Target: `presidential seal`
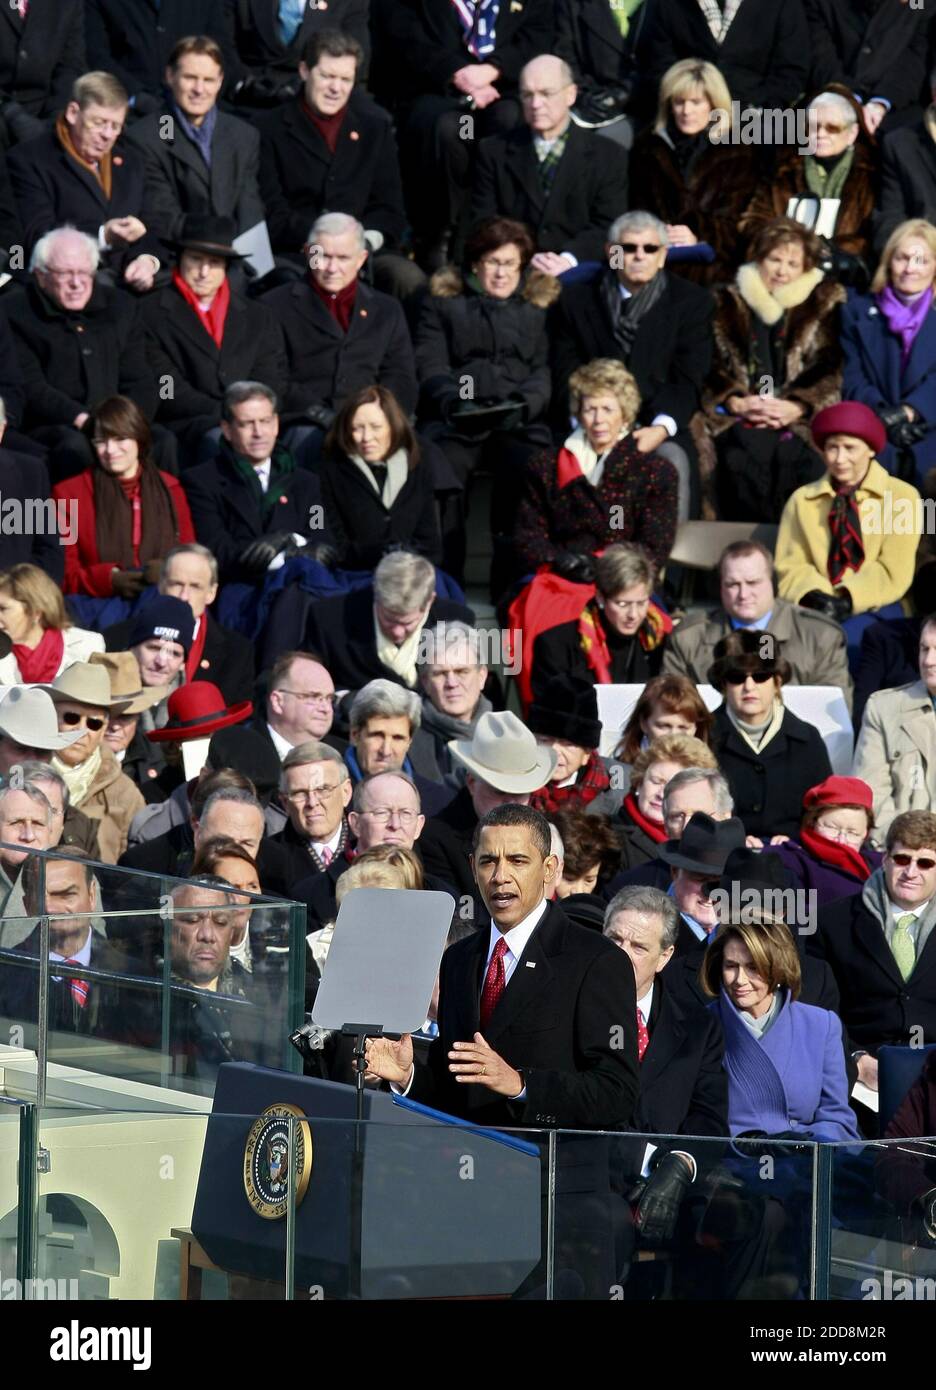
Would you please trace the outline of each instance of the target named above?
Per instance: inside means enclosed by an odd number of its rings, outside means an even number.
[[[300,1122],[296,1127],[296,1151],[293,1159],[296,1175],[296,1205],[302,1202],[308,1186],[313,1162],[313,1148],[310,1126],[301,1109],[293,1104],[280,1103],[270,1106],[255,1120],[248,1133],[244,1155],[244,1185],[247,1198],[254,1211],[265,1220],[278,1220],[285,1216],[288,1203],[289,1121],[293,1116]]]

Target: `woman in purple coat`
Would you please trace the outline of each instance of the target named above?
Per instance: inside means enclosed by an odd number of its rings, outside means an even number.
[[[768,924],[729,924],[721,928],[705,954],[701,980],[721,1021],[725,1039],[724,1067],[729,1081],[729,1126],[732,1136],[753,1135],[833,1142],[858,1140],[855,1117],[849,1106],[841,1021],[833,1012],[797,1002],[801,976],[799,955],[789,929],[779,921]]]
[[[816,905],[820,908],[834,901],[857,893],[882,861],[882,855],[868,844],[868,837],[874,824],[872,789],[862,779],[832,775],[808,790],[803,799],[803,815],[799,837],[771,847],[789,873],[795,887],[817,892]]]

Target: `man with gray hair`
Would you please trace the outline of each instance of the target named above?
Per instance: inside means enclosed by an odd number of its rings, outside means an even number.
[[[337,688],[356,690],[376,677],[385,677],[413,690],[417,681],[417,660],[425,631],[441,621],[474,622],[474,613],[462,604],[437,597],[435,569],[429,561],[408,551],[394,551],[383,557],[375,571],[373,590],[361,589],[326,600],[316,600],[294,588],[285,592],[271,614],[264,651],[272,660],[280,650],[299,648],[316,652],[330,673]]]
[[[423,629],[417,665],[422,692],[422,727],[431,743],[436,771],[428,771],[428,775],[445,781],[457,788],[464,784],[466,769],[452,760],[448,744],[455,738],[471,740],[478,717],[492,709],[492,703],[483,693],[489,672],[482,649],[482,634],[470,625],[456,620]]]
[[[622,360],[636,379],[642,403],[633,437],[640,452],[660,454],[676,466],[680,481],[679,518],[684,521],[693,509],[694,448],[689,435],[689,422],[700,406],[702,388],[710,370],[713,347],[711,320],[715,303],[710,292],[664,270],[669,242],[664,224],[650,212],[637,210],[620,215],[610,228],[605,248],[607,268],[590,281],[568,285],[550,311],[556,427],[568,430],[568,382],[574,371],[597,357]]]
[[[310,230],[303,252],[309,270],[306,278],[280,287],[264,298],[264,305],[270,309],[282,329],[286,347],[289,383],[284,402],[285,440],[303,466],[314,467],[327,431],[342,400],[364,386],[381,385],[393,392],[405,413],[414,412],[418,392],[413,348],[400,302],[358,280],[369,253],[361,224],[348,214],[335,212],[321,215]]]
[[[96,239],[67,225],[48,232],[38,240],[31,256],[29,281],[4,301],[26,384],[26,397],[20,428],[52,451],[49,468],[53,483],[90,467],[96,463],[90,441],[81,431],[97,401],[119,394],[130,397],[150,419],[157,404],[157,379],[146,360],[137,303],[127,294],[96,281],[100,255]],[[154,429],[154,462],[174,472],[174,442],[167,430]]]
[[[716,821],[729,820],[733,814],[734,804],[727,781],[717,769],[683,768],[671,778],[665,787],[662,806],[664,828],[669,839],[674,841],[680,838],[690,817],[697,812],[704,812]],[[669,864],[658,856],[651,860],[615,876],[604,890],[608,899],[612,898],[619,890],[628,885],[650,886],[666,891],[670,884],[672,875]]]
[[[377,678],[361,688],[353,700],[350,712],[350,745],[344,757],[354,781],[379,773],[401,770],[412,779],[419,792],[424,808],[429,815],[436,815],[452,798],[455,791],[420,775],[409,755],[412,748],[418,754],[415,744],[421,720],[421,703],[418,695],[390,679]]]
[[[633,885],[615,894],[605,911],[604,935],[627,954],[635,971],[640,1091],[633,1119],[633,1130],[640,1134],[711,1136],[725,1136],[728,1132],[728,1083],[723,1067],[724,1040],[718,1019],[711,1010],[676,1000],[664,985],[663,972],[673,955],[679,931],[679,915],[672,899],[658,889]],[[618,1147],[625,1171],[623,1187],[637,1180],[635,1227],[645,1242],[654,1245],[668,1242],[675,1234],[681,1200],[697,1173],[698,1163],[690,1152],[649,1143],[641,1149],[625,1141]]]
[[[480,143],[475,175],[471,220],[502,215],[530,226],[538,248],[531,265],[547,274],[559,276],[583,261],[601,260],[606,226],[628,205],[627,153],[574,122],[570,113],[578,94],[572,70],[561,57],[543,54],[530,61],[520,72],[519,87],[524,123],[505,134],[491,136]]]
[[[289,819],[284,829],[272,838],[272,843],[281,846],[289,857],[291,873],[290,882],[299,881],[313,872],[323,872],[337,858],[343,856],[349,844],[350,833],[345,812],[352,796],[353,786],[347,766],[338,752],[324,743],[311,740],[294,747],[282,762],[280,801]]]
[[[187,471],[185,486],[197,535],[217,560],[222,584],[233,581],[261,583],[268,569],[282,565],[287,557],[298,553],[326,562],[330,558],[327,527],[318,476],[304,468],[297,468],[295,458],[279,439],[280,423],[275,392],[263,382],[243,381],[230,384],[224,396],[221,428],[223,439],[216,458]]]

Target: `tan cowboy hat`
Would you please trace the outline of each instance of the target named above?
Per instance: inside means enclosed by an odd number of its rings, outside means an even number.
[[[126,715],[137,715],[159,703],[168,696],[170,686],[143,687],[138,661],[131,651],[115,652],[93,652],[88,662],[104,666],[108,673],[112,697],[119,699],[128,699],[132,702],[122,711]]]
[[[0,734],[27,748],[51,752],[66,748],[83,736],[83,731],[60,733],[54,704],[45,690],[38,687],[14,686],[0,702]]]
[[[476,776],[497,790],[510,794],[523,794],[535,791],[547,784],[556,767],[557,755],[554,749],[537,743],[533,734],[512,712],[484,713],[478,720],[471,740],[453,739],[447,745],[453,757]]]
[[[107,670],[101,666],[78,661],[58,675],[53,684],[39,687],[50,695],[53,700],[69,701],[112,710],[122,714],[132,702],[129,698],[116,698],[112,695],[110,678]]]

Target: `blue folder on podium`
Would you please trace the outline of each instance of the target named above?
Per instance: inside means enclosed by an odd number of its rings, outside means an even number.
[[[530,1141],[476,1127],[402,1098],[366,1090],[360,1221],[360,1293],[365,1299],[505,1296],[515,1291],[541,1259],[541,1151]],[[245,1154],[257,1117],[273,1105],[293,1105],[307,1120],[312,1144],[308,1188],[296,1211],[295,1289],[321,1288],[324,1298],[346,1298],[351,1289],[355,1093],[349,1086],[243,1064],[222,1065],[208,1125],[192,1221],[192,1231],[214,1263],[224,1270],[282,1283],[285,1277],[286,1220],[265,1218],[251,1205],[245,1180]]]

